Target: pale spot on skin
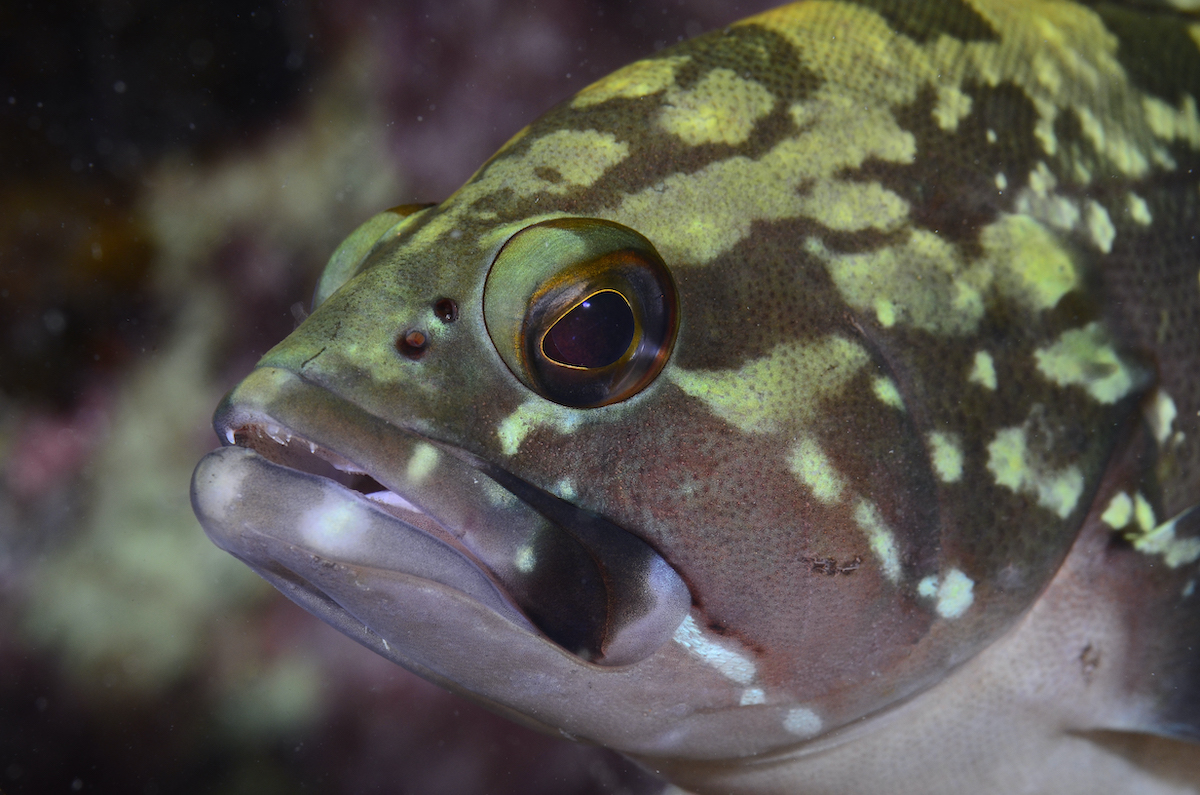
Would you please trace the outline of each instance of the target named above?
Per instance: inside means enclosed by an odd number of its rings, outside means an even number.
[[[679,67],[690,60],[690,56],[675,56],[675,57],[637,61],[622,68],[580,91],[571,102],[573,107],[580,108],[598,104],[616,98],[633,99],[645,96],[667,89],[675,84],[674,75]]]
[[[963,455],[958,436],[940,431],[932,431],[928,436],[932,464],[939,479],[944,482],[951,483],[960,481],[963,473]]]
[[[822,722],[815,712],[809,709],[801,707],[796,707],[789,710],[784,719],[783,726],[786,731],[794,735],[805,738],[814,736],[820,732],[822,727]]]
[[[1119,492],[1111,499],[1100,519],[1114,529],[1121,529],[1127,526],[1133,517],[1133,501],[1127,493]]]
[[[996,483],[1016,493],[1025,493],[1035,496],[1039,505],[1065,519],[1075,508],[1084,488],[1083,475],[1077,467],[1071,466],[1061,470],[1053,470],[1032,460],[1031,452],[1028,448],[1026,430],[1022,426],[1000,430],[987,448],[989,459],[986,467],[993,475]]]
[[[681,646],[707,663],[733,682],[743,685],[750,685],[756,677],[756,667],[750,658],[737,651],[728,648],[705,636],[691,615],[686,616],[673,635],[673,640]]]
[[[986,139],[989,144],[995,144],[998,139],[997,135],[993,129],[989,128],[986,131]]]
[[[905,409],[903,400],[895,383],[892,379],[885,376],[877,376],[872,381],[872,385],[873,391],[876,397],[885,404],[902,411]]]
[[[1002,192],[1007,189],[1008,182],[1005,174],[1001,172],[995,175],[995,184],[998,190]]]
[[[856,506],[854,518],[856,522],[866,535],[871,550],[881,562],[884,574],[893,583],[898,582],[900,574],[900,565],[898,551],[893,533],[886,525],[877,508],[872,503],[861,499]]]
[[[406,469],[406,474],[408,481],[415,485],[420,485],[436,468],[440,454],[438,450],[430,444],[422,442],[416,446],[408,462]]]
[[[1152,214],[1146,201],[1134,192],[1127,193],[1127,210],[1131,219],[1142,226],[1149,226],[1152,222]]]
[[[1155,438],[1160,445],[1165,443],[1171,435],[1174,421],[1177,416],[1177,408],[1172,398],[1161,389],[1156,391],[1153,401],[1147,408],[1145,416]]]
[[[1081,212],[1076,202],[1056,192],[1058,180],[1045,163],[1040,161],[1029,174],[1027,185],[1019,194],[1014,204],[1014,209],[1018,214],[1027,216],[1038,222],[1064,230],[1075,229],[1081,218]]]
[[[739,144],[748,139],[757,121],[768,114],[774,106],[774,98],[767,89],[755,81],[743,79],[729,68],[711,69],[697,84],[687,90],[670,89],[665,95],[658,122],[660,127],[692,146],[710,143]]]
[[[299,522],[297,528],[306,545],[316,552],[334,556],[348,548],[353,548],[361,535],[360,528],[363,522],[362,510],[358,504],[344,499],[327,496],[320,504],[304,513]]]
[[[951,569],[945,576],[938,586],[936,597],[936,611],[942,618],[953,619],[962,616],[973,603],[973,591],[974,581],[958,569]]]
[[[938,587],[938,577],[933,575],[922,578],[918,585],[918,594],[926,598],[930,598],[936,595]]]
[[[896,323],[896,308],[894,303],[882,298],[875,300],[875,310],[877,318],[881,326],[885,328],[890,328]]]
[[[570,478],[564,478],[556,483],[553,488],[553,492],[558,496],[566,500],[573,500],[577,495],[573,482]]]
[[[1096,201],[1089,199],[1086,209],[1086,223],[1093,242],[1102,253],[1110,253],[1116,234],[1116,230],[1106,209]]]
[[[744,689],[739,702],[740,706],[760,705],[766,703],[765,692],[760,688],[754,687]]]
[[[1082,216],[1079,207],[1075,201],[1057,193],[1041,196],[1027,189],[1018,194],[1014,204],[1015,211],[1036,221],[1061,230],[1074,230],[1078,225]]]
[[[1182,589],[1181,596],[1186,599],[1192,596],[1195,592],[1196,580],[1189,580]]]
[[[517,453],[523,440],[531,432],[540,427],[552,427],[562,434],[570,434],[582,423],[581,413],[541,399],[533,398],[520,406],[497,426],[497,433],[504,453],[511,456]]]
[[[819,501],[829,504],[839,501],[845,486],[845,482],[815,439],[804,437],[790,451],[788,461],[790,470],[797,475]]]
[[[1065,331],[1054,344],[1035,351],[1037,369],[1051,382],[1060,386],[1081,385],[1094,399],[1104,404],[1112,404],[1129,394],[1134,389],[1134,375],[1112,348],[1106,331],[1097,321],[1081,328]]]
[[[533,571],[536,565],[536,557],[534,551],[528,546],[523,546],[518,549],[514,559],[514,564],[517,570],[523,574],[527,574]]]
[[[737,370],[700,371],[671,368],[666,371],[667,376],[686,393],[705,402],[714,413],[745,433],[771,433],[785,424],[812,422],[819,416],[821,401],[839,394],[845,383],[868,362],[867,352],[858,344],[838,336],[830,336],[814,342],[788,342],[778,345],[768,356],[749,362]]]
[[[972,369],[968,376],[969,382],[978,384],[991,391],[995,391],[997,387],[997,381],[993,358],[988,352],[981,350],[976,352],[973,362]]]
[[[963,92],[957,87],[945,85],[939,85],[937,90],[938,102],[932,113],[933,117],[941,129],[950,132],[956,131],[960,120],[970,114],[973,101],[971,97]]]

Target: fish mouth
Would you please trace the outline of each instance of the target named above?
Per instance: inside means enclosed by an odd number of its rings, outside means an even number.
[[[628,665],[646,658],[668,641],[691,607],[691,594],[677,572],[645,541],[621,527],[537,487],[468,452],[388,422],[288,371],[259,367],[224,400],[213,420],[223,446],[199,463],[192,484],[192,503],[205,531],[218,546],[235,555],[297,603],[357,639],[385,654],[405,638],[388,638],[387,628],[356,616],[378,614],[377,605],[362,605],[413,584],[469,599],[508,621],[514,629],[538,636],[583,661],[608,666]]]

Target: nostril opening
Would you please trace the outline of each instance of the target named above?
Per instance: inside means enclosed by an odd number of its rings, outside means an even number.
[[[399,337],[396,343],[396,348],[400,353],[408,358],[416,360],[420,358],[425,352],[428,346],[429,339],[425,332],[415,329],[407,331]]]
[[[458,316],[458,307],[456,302],[452,299],[444,297],[437,300],[434,305],[434,312],[436,317],[444,323],[450,323],[455,321]]]

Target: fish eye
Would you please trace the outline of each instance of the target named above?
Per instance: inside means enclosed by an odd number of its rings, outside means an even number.
[[[648,386],[661,371],[671,351],[678,324],[678,303],[674,282],[661,257],[647,239],[628,227],[599,219],[563,218],[533,224],[517,232],[500,249],[488,274],[484,296],[484,318],[490,337],[507,366],[525,385],[547,399],[572,407],[597,407],[625,400]]]

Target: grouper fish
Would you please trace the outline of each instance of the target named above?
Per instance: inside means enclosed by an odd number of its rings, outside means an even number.
[[[309,611],[397,664],[530,726],[619,750],[681,787],[702,794],[1200,792],[1200,116],[1200,16],[1181,5],[1050,0],[816,0],[785,6],[659,52],[594,83],[518,133],[446,202],[395,207],[368,220],[335,251],[315,290],[312,314],[223,400],[213,420],[223,446],[199,462],[192,503],[207,535]]]

